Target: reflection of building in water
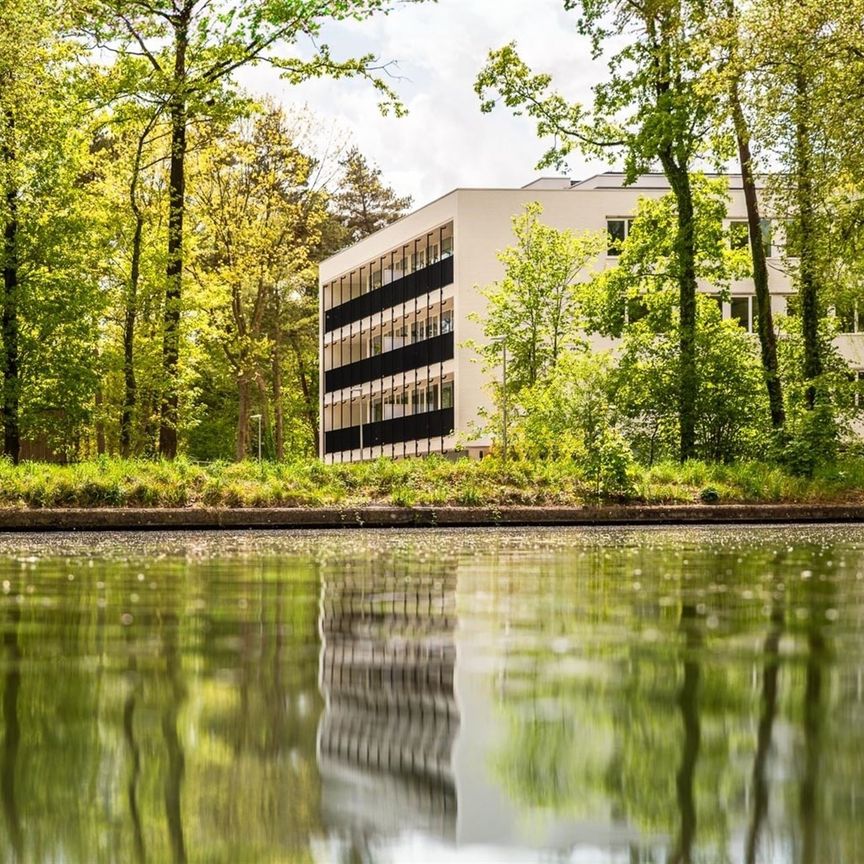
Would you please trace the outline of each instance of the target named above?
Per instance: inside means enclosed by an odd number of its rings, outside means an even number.
[[[418,829],[449,837],[455,833],[456,798],[452,764],[453,745],[460,722],[454,695],[455,568],[448,571],[437,565],[425,569],[414,562],[410,567],[374,561],[367,567],[333,572],[332,579],[323,571],[320,619],[321,643],[319,682],[326,707],[319,726],[318,756],[322,782],[322,804],[325,822],[330,828],[362,836]]]

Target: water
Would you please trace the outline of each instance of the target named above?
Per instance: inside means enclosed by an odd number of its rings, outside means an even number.
[[[864,852],[864,528],[798,528],[717,530],[534,530],[39,536],[0,536],[0,859],[37,862],[744,862],[861,863]]]

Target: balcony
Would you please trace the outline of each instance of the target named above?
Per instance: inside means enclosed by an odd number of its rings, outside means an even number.
[[[329,332],[358,320],[441,288],[452,283],[454,278],[454,259],[451,255],[403,277],[396,279],[389,283],[331,308],[324,313],[324,332]]]
[[[441,409],[385,420],[325,432],[325,454],[360,449],[360,429],[362,428],[363,448],[441,437],[451,434],[454,427],[454,408]]]
[[[445,361],[454,358],[454,334],[450,332],[341,366],[325,372],[325,393],[383,378],[399,373]]]

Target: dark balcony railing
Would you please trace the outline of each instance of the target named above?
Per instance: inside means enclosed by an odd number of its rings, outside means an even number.
[[[454,355],[454,336],[452,332],[427,339],[351,363],[325,372],[325,393],[383,378],[388,376],[452,359]]]
[[[454,410],[453,407],[368,423],[362,426],[364,448],[417,440],[431,439],[451,434],[454,427]],[[332,453],[360,448],[360,433],[361,427],[359,425],[325,432],[325,453]]]
[[[454,278],[454,259],[451,255],[405,276],[394,280],[386,285],[368,292],[325,311],[324,330],[329,332],[345,325],[443,287],[452,283]]]

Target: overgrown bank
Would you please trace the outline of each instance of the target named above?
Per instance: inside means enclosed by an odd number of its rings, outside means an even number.
[[[288,463],[192,464],[181,459],[174,462],[106,459],[66,466],[30,462],[16,466],[0,461],[0,508],[123,507],[307,507],[382,505],[411,506],[549,506],[627,503],[639,504],[720,503],[864,503],[864,457],[848,456],[806,478],[795,476],[776,466],[754,461],[729,465],[694,462],[634,468],[627,494],[597,496],[591,478],[574,462],[527,463],[489,458],[477,463],[464,459],[452,462],[440,458],[392,460],[328,466],[313,459]]]

